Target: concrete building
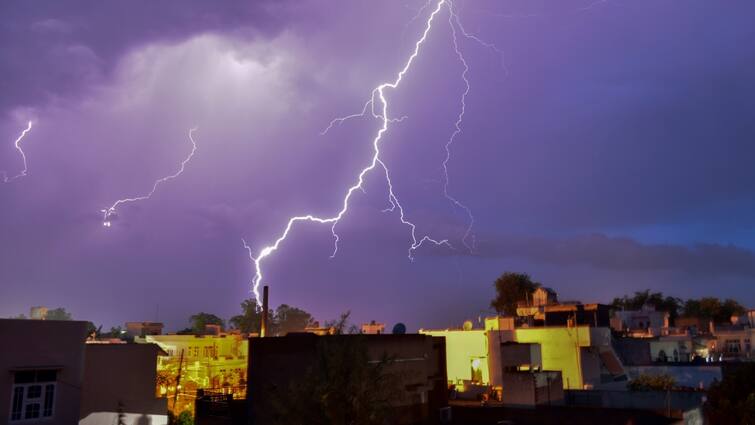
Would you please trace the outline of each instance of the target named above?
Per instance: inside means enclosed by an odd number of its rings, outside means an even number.
[[[167,425],[167,398],[157,396],[157,368],[158,356],[167,354],[154,344],[96,344],[86,344],[85,355],[85,363],[80,412],[80,425],[116,424],[120,422],[126,425]]]
[[[33,320],[45,320],[48,310],[48,308],[43,306],[35,306],[30,308],[30,314],[29,318]]]
[[[148,335],[142,338],[135,338],[136,343],[155,343],[168,354],[159,357],[157,367],[160,394],[171,400],[169,407],[175,414],[185,410],[193,411],[197,390],[202,389],[215,392],[229,394],[237,398],[243,398],[246,394],[248,339],[240,334],[228,334],[222,333],[218,335]]]
[[[0,339],[9,345],[0,351],[0,423],[19,424],[56,424],[65,425],[76,424],[79,420],[84,369],[85,340],[87,335],[87,323],[82,321],[65,321],[0,319]]]
[[[149,335],[161,335],[165,324],[158,322],[126,322],[125,325],[126,329],[126,333],[131,337],[143,337]]]
[[[253,423],[268,424],[275,413],[272,407],[284,400],[288,400],[288,389],[314,384],[305,380],[316,366],[316,373],[333,373],[318,359],[330,359],[333,350],[358,350],[364,343],[367,353],[368,364],[376,364],[389,359],[383,366],[382,377],[395,383],[396,392],[391,394],[395,399],[391,409],[396,413],[398,424],[424,423],[431,420],[438,421],[440,410],[447,405],[447,392],[445,366],[445,345],[443,339],[419,334],[343,335],[317,336],[313,334],[301,333],[283,337],[257,338],[250,340],[249,366],[249,390],[247,394],[249,417]],[[290,401],[299,405],[307,405],[308,400],[299,399]],[[337,362],[329,367],[338,367]]]
[[[463,330],[419,330],[423,334],[446,337],[447,376],[450,384],[456,385],[458,390],[463,390],[471,383],[485,386],[500,387],[504,384],[500,375],[498,347],[503,343],[512,342],[538,344],[541,350],[542,370],[561,372],[564,389],[580,389],[618,380],[625,379],[626,373],[612,346],[610,329],[606,327],[595,327],[587,325],[518,327],[515,318],[507,317],[492,317],[485,320],[485,329]],[[607,323],[607,315],[595,308],[580,310],[585,314],[577,316],[578,321],[586,323]],[[566,309],[559,310],[555,322],[559,322],[563,318],[561,312],[576,310]]]
[[[501,400],[505,406],[518,407],[534,407],[540,405],[562,405],[564,401],[564,393],[561,372],[557,371],[542,371],[542,356],[539,344],[505,342],[500,344],[500,350],[499,360],[492,363],[500,363],[496,367],[500,368],[501,384]]]
[[[641,310],[621,310],[615,311],[611,319],[611,328],[618,332],[629,334],[636,337],[649,336],[659,336],[668,333],[670,316],[668,312],[656,311],[654,307],[649,305],[644,305]]]
[[[85,425],[118,423],[119,417],[125,425],[167,424],[166,401],[156,396],[156,367],[159,348],[153,345],[86,343],[87,321],[26,320],[0,319],[0,340],[12,341],[13,349],[0,350],[0,423],[60,425],[80,424]]]
[[[377,323],[373,319],[370,323],[362,324],[360,330],[362,334],[383,334],[385,330],[385,323]]]
[[[711,327],[712,333],[711,338],[707,341],[709,354],[716,360],[722,360],[749,359],[755,356],[752,343],[755,338],[755,330],[749,326],[745,325],[730,325],[716,324]]]

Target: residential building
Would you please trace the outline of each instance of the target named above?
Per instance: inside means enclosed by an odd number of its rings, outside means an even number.
[[[371,322],[366,324],[362,324],[360,329],[362,334],[383,334],[385,330],[385,323],[377,323],[373,319]]]
[[[515,317],[492,317],[485,319],[485,329],[420,330],[421,334],[446,337],[447,375],[450,383],[462,391],[471,384],[490,386],[497,388],[503,385],[500,369],[499,348],[502,343],[512,342],[538,344],[541,352],[542,370],[561,372],[564,389],[580,389],[616,380],[626,379],[622,364],[612,347],[610,329],[606,327],[594,327],[587,324],[574,324],[574,320],[567,320],[563,325],[549,326],[517,326]],[[584,309],[572,308],[557,311],[556,316],[546,320],[560,323],[568,311],[577,312],[577,322],[605,324],[608,320],[607,311],[593,307]]]
[[[159,357],[157,367],[160,394],[166,396],[170,401],[169,406],[172,411],[179,413],[184,410],[193,411],[197,390],[202,389],[231,395],[237,398],[245,398],[247,374],[248,340],[244,335],[222,333],[218,335],[149,335],[134,340],[139,343],[155,343],[168,354]]]
[[[56,424],[65,425],[76,424],[79,420],[84,370],[85,340],[87,336],[87,323],[82,321],[65,321],[0,319],[0,340],[10,345],[0,351],[0,423],[19,424]]]
[[[422,423],[439,418],[440,409],[446,406],[448,389],[446,385],[445,360],[445,345],[443,339],[424,335],[413,334],[337,335],[320,336],[301,332],[282,337],[256,338],[250,340],[249,367],[249,390],[247,394],[249,417],[255,423],[269,423],[276,400],[286,399],[286,389],[302,385],[308,371],[325,350],[354,346],[348,344],[366,344],[368,363],[373,364],[388,359],[383,370],[384,375],[396,379],[394,408],[399,424],[411,424]],[[305,400],[290,400],[294,403],[305,403]],[[278,393],[277,388],[285,393]]]
[[[650,305],[645,305],[639,310],[619,310],[615,311],[611,320],[611,328],[616,331],[631,335],[635,337],[652,336],[659,336],[668,332],[670,313],[662,311],[656,311],[654,307]]]
[[[48,310],[48,308],[43,306],[35,306],[30,308],[30,314],[29,318],[33,320],[45,320]]]
[[[715,324],[712,327],[712,337],[708,342],[708,350],[713,359],[717,360],[748,359],[755,356],[752,343],[755,339],[755,330],[748,325],[737,325]]]
[[[564,395],[563,384],[560,371],[543,371],[540,344],[504,342],[500,344],[500,353],[499,358],[502,390],[501,395],[501,400],[505,406],[516,407],[534,407],[540,405],[560,405],[564,403]]]
[[[161,335],[165,324],[158,322],[125,322],[126,332],[130,337],[143,337],[149,335]]]
[[[158,357],[167,354],[155,344],[121,344],[86,343],[85,352],[85,363],[80,412],[80,425],[114,424],[135,425],[147,424],[154,425],[167,425],[167,399],[156,394],[157,369]]]

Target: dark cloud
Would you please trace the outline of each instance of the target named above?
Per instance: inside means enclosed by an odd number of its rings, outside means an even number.
[[[534,262],[566,266],[582,265],[611,271],[626,272],[670,271],[710,277],[733,276],[748,278],[755,278],[755,252],[737,246],[706,243],[687,246],[664,244],[644,244],[630,238],[612,237],[601,234],[592,234],[565,238],[552,238],[525,236],[512,236],[496,238],[496,241],[481,241],[475,254],[482,257],[495,258],[523,258]]]

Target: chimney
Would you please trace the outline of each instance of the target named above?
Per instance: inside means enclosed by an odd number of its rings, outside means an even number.
[[[264,337],[267,335],[268,319],[268,287],[266,284],[263,288],[263,301],[261,323],[260,337]]]

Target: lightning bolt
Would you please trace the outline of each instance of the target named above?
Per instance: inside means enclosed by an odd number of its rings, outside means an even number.
[[[4,183],[8,183],[18,178],[26,176],[28,171],[27,160],[25,153],[21,147],[21,142],[29,131],[31,131],[32,127],[32,121],[28,121],[26,129],[23,130],[19,137],[15,140],[14,144],[15,148],[21,156],[23,163],[23,170],[19,173],[9,178],[6,171],[0,171],[2,174]]]
[[[290,217],[283,231],[271,245],[264,246],[255,257],[251,247],[242,239],[243,244],[254,267],[254,275],[252,279],[252,291],[260,304],[259,287],[263,279],[262,262],[268,257],[278,250],[297,222],[311,222],[321,224],[329,224],[334,242],[334,247],[331,258],[337,254],[340,237],[335,228],[343,216],[347,213],[352,195],[358,190],[364,192],[363,184],[366,175],[377,168],[381,169],[384,175],[387,187],[387,198],[389,206],[384,212],[397,212],[401,223],[409,227],[412,241],[408,249],[408,258],[413,261],[415,251],[426,243],[451,247],[448,239],[436,239],[428,235],[418,236],[416,225],[406,217],[405,211],[395,191],[390,175],[390,170],[380,156],[380,144],[391,123],[401,122],[408,117],[390,118],[388,111],[388,102],[385,95],[387,89],[396,90],[419,54],[422,46],[426,41],[438,14],[447,6],[449,17],[448,22],[451,27],[454,50],[464,69],[461,75],[465,85],[461,98],[461,109],[454,123],[454,130],[445,144],[445,157],[442,164],[444,176],[443,194],[452,204],[466,212],[470,221],[461,242],[472,252],[474,241],[471,246],[468,241],[472,233],[474,218],[471,209],[450,194],[448,165],[451,158],[451,146],[461,132],[462,123],[466,110],[466,98],[470,90],[470,84],[468,79],[469,67],[458,41],[457,31],[466,38],[502,54],[495,45],[485,42],[476,36],[467,32],[462,25],[458,15],[454,9],[452,0],[438,0],[426,21],[421,37],[415,42],[413,51],[393,81],[384,83],[374,88],[359,113],[333,119],[320,134],[325,135],[335,126],[353,118],[362,118],[368,115],[375,119],[380,119],[382,124],[372,141],[373,154],[370,162],[358,175],[355,183],[349,187],[343,199],[341,208],[335,215],[328,217],[320,217],[310,214]],[[412,20],[416,19],[422,11],[430,7],[433,0],[429,0]]]
[[[195,153],[197,148],[197,145],[193,137],[193,133],[198,129],[196,127],[189,130],[188,137],[192,145],[191,151],[185,159],[181,163],[178,171],[173,174],[161,178],[155,181],[150,192],[145,195],[129,198],[120,199],[115,202],[108,208],[101,210],[103,214],[103,226],[108,227],[112,227],[112,219],[117,216],[117,208],[121,205],[128,203],[150,199],[160,185],[179,176],[184,172],[186,164],[191,160]]]

